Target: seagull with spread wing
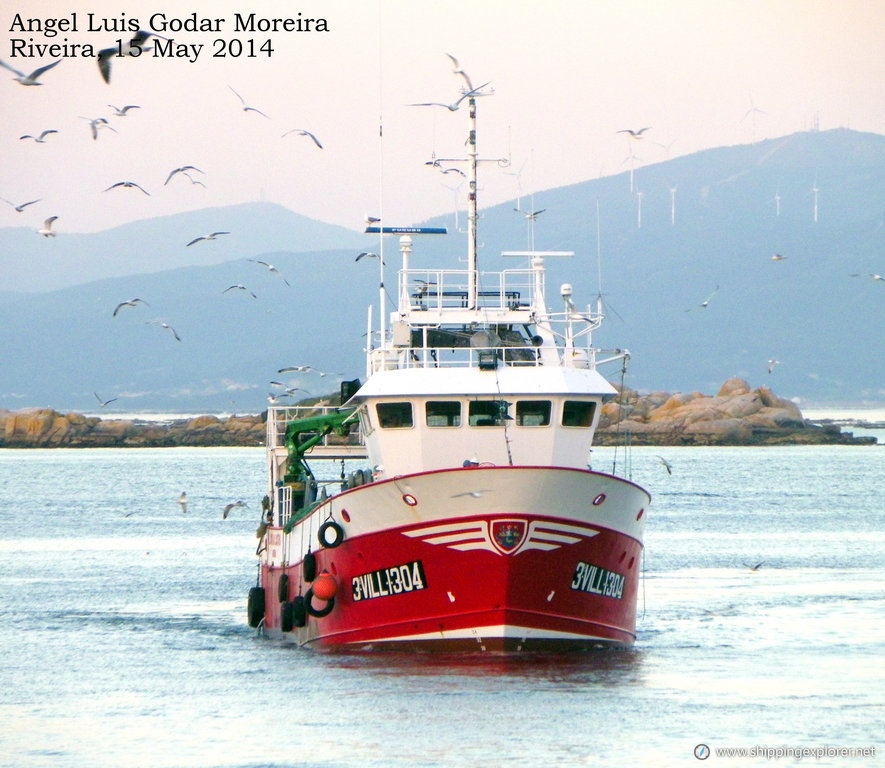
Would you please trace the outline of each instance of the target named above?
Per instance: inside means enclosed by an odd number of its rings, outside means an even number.
[[[117,398],[111,398],[107,400],[103,400],[98,394],[99,393],[94,392],[94,395],[99,403],[100,407],[104,408],[109,404],[119,399]]]
[[[101,76],[106,83],[110,83],[111,69],[111,59],[116,56],[139,56],[143,52],[150,50],[150,48],[145,48],[144,44],[150,36],[163,37],[144,30],[138,30],[132,38],[125,44],[118,43],[118,45],[99,50],[97,57],[98,64]]]
[[[248,507],[248,504],[240,500],[225,505],[223,512],[223,519],[227,519],[228,516],[231,511],[236,508]]]
[[[45,136],[59,132],[55,129],[49,129],[42,131],[39,135],[35,136],[29,134],[20,136],[20,140],[31,139],[38,143],[45,143]]]
[[[192,183],[199,183],[195,181],[188,176],[187,171],[196,171],[202,174],[205,172],[191,165],[186,165],[174,169],[170,172],[164,184],[164,186],[168,184],[171,179],[177,174],[181,173],[191,180]]]
[[[623,129],[616,132],[617,133],[625,133],[629,134],[632,139],[638,140],[642,138],[642,134],[646,131],[651,129],[651,127],[644,127],[637,130],[627,129]]]
[[[215,240],[219,235],[231,234],[226,231],[217,231],[206,235],[197,237],[188,243],[187,246],[190,246],[198,242],[205,240]]]
[[[106,118],[97,118],[93,119],[81,116],[81,119],[89,121],[93,140],[97,140],[99,131],[100,129],[105,128],[112,130],[113,132],[117,132],[116,129],[111,126]]]
[[[253,298],[257,298],[256,294],[252,291],[242,284],[232,284],[221,293],[226,293],[232,290],[240,290],[249,293]]]
[[[2,201],[7,203],[12,206],[16,212],[22,213],[27,206],[40,202],[41,199],[32,200],[18,205],[4,198],[0,198]]]
[[[56,232],[52,228],[53,223],[58,219],[58,216],[51,216],[44,221],[43,227],[39,230],[37,232],[45,237],[56,237]]]
[[[0,59],[0,66],[18,75],[13,79],[25,86],[34,86],[43,85],[43,83],[38,82],[38,78],[47,71],[61,62],[61,59],[39,68],[28,74],[20,71]]]
[[[447,104],[439,102],[429,102],[408,104],[408,106],[439,106],[444,107],[450,111],[457,111],[464,100],[470,97],[478,95],[484,95],[479,93],[482,89],[489,85],[491,81],[490,81],[478,87],[465,92],[454,102],[450,104]]]
[[[163,321],[155,320],[148,321],[144,321],[148,324],[153,324],[158,325],[163,328],[169,330],[172,334],[175,340],[180,342],[181,339],[176,331],[172,326],[167,323]]]
[[[147,305],[145,306],[150,306],[147,302],[142,299],[138,298],[134,298],[129,300],[118,303],[113,311],[112,316],[116,317],[118,313],[122,308],[127,307],[136,307],[140,303]]]
[[[309,137],[319,149],[323,149],[323,146],[318,139],[314,134],[304,129],[294,128],[282,134],[281,139],[293,133]]]
[[[243,111],[252,111],[258,113],[264,117],[270,119],[265,113],[258,109],[247,105],[245,99],[235,90],[230,86],[228,86],[231,91],[235,94],[242,104],[243,108]]]
[[[136,188],[143,192],[145,195],[150,196],[150,193],[143,188],[135,182],[127,181],[122,181],[113,184],[104,190],[102,191],[108,191],[115,188],[119,187],[128,188]]]
[[[287,286],[291,286],[289,282],[275,266],[264,261],[256,259],[248,259],[248,261],[255,263],[260,264],[264,266],[271,272],[276,274],[285,282]]]
[[[142,108],[138,105],[128,105],[121,107],[117,107],[111,104],[109,104],[110,107],[115,110],[114,116],[122,117],[126,117],[129,110],[133,109],[137,109]]]

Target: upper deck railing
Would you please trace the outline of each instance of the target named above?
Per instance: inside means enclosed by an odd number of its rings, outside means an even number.
[[[505,311],[528,310],[533,306],[536,292],[539,287],[543,291],[543,283],[539,286],[536,271],[529,269],[517,269],[498,272],[482,272],[478,275],[475,307],[471,307],[471,273],[467,270],[443,270],[409,269],[399,271],[399,310],[402,315],[410,311],[473,310],[501,310]]]

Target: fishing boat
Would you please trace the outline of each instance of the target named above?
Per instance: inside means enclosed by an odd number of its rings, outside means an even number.
[[[477,262],[477,198],[476,100],[481,91],[464,92],[470,121],[465,162],[468,184],[467,254],[460,269],[416,269],[410,264],[417,239],[440,230],[389,227],[375,221],[365,231],[382,239],[398,236],[400,256],[395,307],[385,308],[383,288],[377,329],[370,309],[365,379],[341,383],[341,406],[322,409],[269,408],[267,422],[268,492],[262,503],[257,582],[248,595],[248,623],[268,635],[319,650],[421,650],[511,652],[583,650],[607,646],[629,646],[635,641],[637,597],[649,493],[628,479],[590,467],[589,456],[603,403],[618,393],[599,367],[628,360],[628,351],[594,348],[592,337],[603,321],[602,302],[582,310],[573,303],[571,285],[561,285],[555,309],[547,307],[546,261],[566,254],[535,250],[507,252],[515,267],[496,272],[480,271]],[[310,464],[358,451],[365,464],[346,473],[332,485],[316,478]]]

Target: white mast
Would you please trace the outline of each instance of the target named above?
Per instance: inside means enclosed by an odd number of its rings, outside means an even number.
[[[477,156],[476,133],[476,103],[475,96],[471,95],[468,102],[469,108],[470,129],[468,139],[468,163],[469,167],[468,186],[468,296],[468,307],[475,310],[477,306],[477,283],[478,277],[477,254],[477,222],[478,218],[477,193]]]

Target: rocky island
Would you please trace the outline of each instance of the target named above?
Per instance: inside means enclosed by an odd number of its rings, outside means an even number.
[[[615,445],[627,440],[634,445],[723,445],[876,444],[875,437],[855,437],[835,424],[814,424],[805,419],[795,403],[776,396],[766,387],[750,388],[746,381],[734,377],[725,382],[716,395],[655,392],[644,394],[626,388],[603,406],[595,441],[597,445]],[[160,422],[136,419],[103,419],[78,413],[60,413],[52,409],[31,409],[15,411],[0,410],[0,448],[231,446],[257,447],[264,444],[266,431],[266,412],[255,415],[236,415],[223,418],[211,415]]]

